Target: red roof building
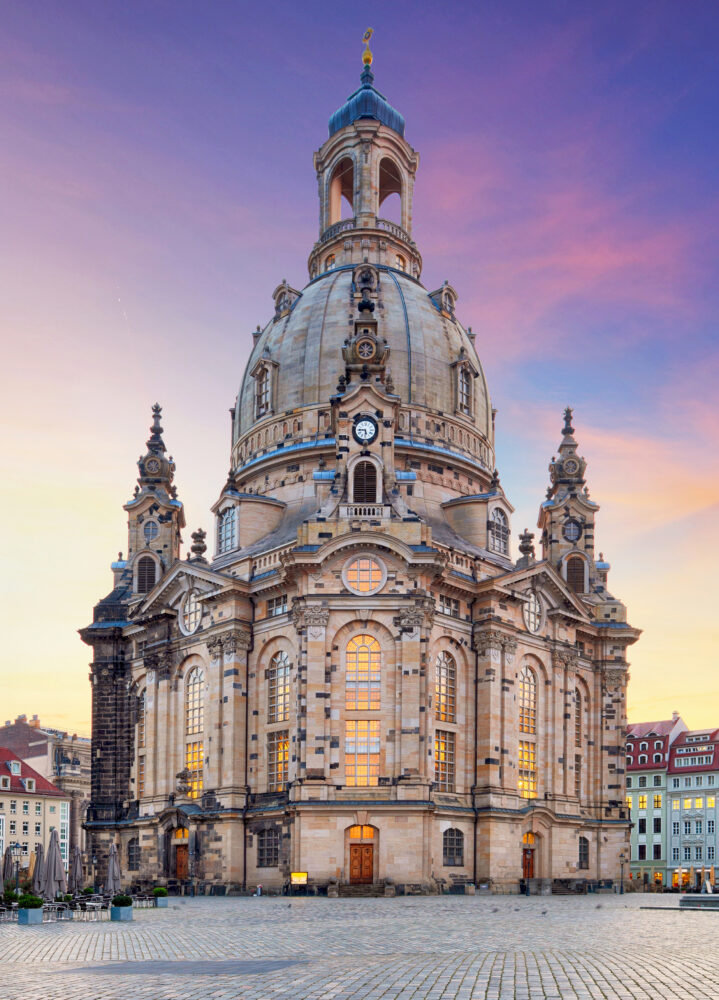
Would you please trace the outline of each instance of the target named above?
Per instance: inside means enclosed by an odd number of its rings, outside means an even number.
[[[0,746],[0,856],[8,845],[18,843],[22,848],[22,868],[28,868],[30,856],[40,843],[47,850],[52,830],[57,828],[63,860],[67,863],[69,854],[70,804],[68,795],[45,778],[10,749]]]

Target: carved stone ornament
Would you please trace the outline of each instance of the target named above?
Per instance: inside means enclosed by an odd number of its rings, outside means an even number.
[[[303,605],[295,602],[293,606],[292,615],[293,623],[297,631],[309,627],[323,629],[327,627],[329,616],[329,609],[319,605]]]
[[[475,649],[480,655],[495,654],[500,654],[504,642],[509,638],[502,633],[494,629],[480,628],[474,628],[473,635],[473,644]]]
[[[578,654],[572,650],[552,650],[552,663],[555,668],[565,668],[569,670],[576,670],[578,666]]]
[[[397,616],[393,617],[393,624],[402,632],[413,632],[421,627],[425,621],[425,614],[422,609],[414,608],[402,610]]]
[[[604,680],[607,688],[617,688],[625,685],[627,678],[627,672],[621,668],[607,668],[604,672]]]
[[[207,639],[207,646],[210,656],[213,661],[218,660],[221,658],[223,650],[223,642],[221,638],[217,636]]]
[[[251,634],[249,630],[240,628],[225,633],[221,637],[222,643],[225,655],[230,656],[234,655],[239,650],[247,650],[251,644]]]
[[[190,790],[191,784],[191,771],[184,769],[176,774],[176,789],[179,794],[184,795]]]
[[[513,662],[518,645],[517,641],[511,638],[505,637],[502,642],[502,647],[504,652],[505,662],[510,666]]]

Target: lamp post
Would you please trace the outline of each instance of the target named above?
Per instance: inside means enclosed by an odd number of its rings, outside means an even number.
[[[624,887],[623,874],[624,866],[627,860],[627,858],[623,850],[619,853],[620,871],[620,894],[624,894]]]
[[[11,847],[11,855],[15,865],[15,878],[16,882],[15,891],[18,895],[19,887],[19,878],[20,862],[22,854],[22,846],[16,841]]]

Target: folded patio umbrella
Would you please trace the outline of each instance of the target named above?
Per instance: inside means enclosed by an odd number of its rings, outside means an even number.
[[[70,892],[77,893],[82,889],[84,878],[81,852],[77,845],[73,848],[70,861],[68,877],[68,887]]]
[[[12,880],[14,876],[14,864],[10,846],[8,846],[4,853],[2,869],[2,874],[3,882]]]
[[[118,853],[116,845],[113,843],[110,847],[108,862],[108,872],[105,887],[106,894],[114,895],[120,892],[121,888],[121,877]]]
[[[34,862],[34,868],[32,876],[32,889],[34,894],[40,896],[42,893],[42,882],[44,875],[45,868],[44,851],[42,844],[38,844],[35,849]]]
[[[67,890],[67,880],[61,854],[58,834],[57,830],[52,830],[50,839],[41,888],[43,897],[52,902],[58,894],[65,894]]]

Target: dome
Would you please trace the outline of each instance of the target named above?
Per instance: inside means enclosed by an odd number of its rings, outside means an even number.
[[[367,65],[361,75],[362,84],[332,116],[329,121],[329,137],[359,119],[374,119],[387,126],[404,138],[405,121],[402,115],[388,103],[385,97],[373,87],[374,76]]]
[[[327,406],[329,399],[336,394],[339,377],[346,371],[341,348],[353,330],[348,318],[353,282],[352,266],[331,269],[309,283],[284,315],[275,316],[261,333],[250,356],[237,399],[234,432],[235,443],[254,426],[255,379],[252,374],[260,359],[267,358],[276,369],[276,416],[300,407]],[[388,367],[394,389],[404,407],[415,406],[450,415],[455,411],[452,366],[465,357],[475,369],[473,426],[491,447],[491,407],[488,388],[472,341],[454,315],[441,309],[419,281],[394,269],[380,266],[380,306],[375,313],[379,336],[389,347]]]

